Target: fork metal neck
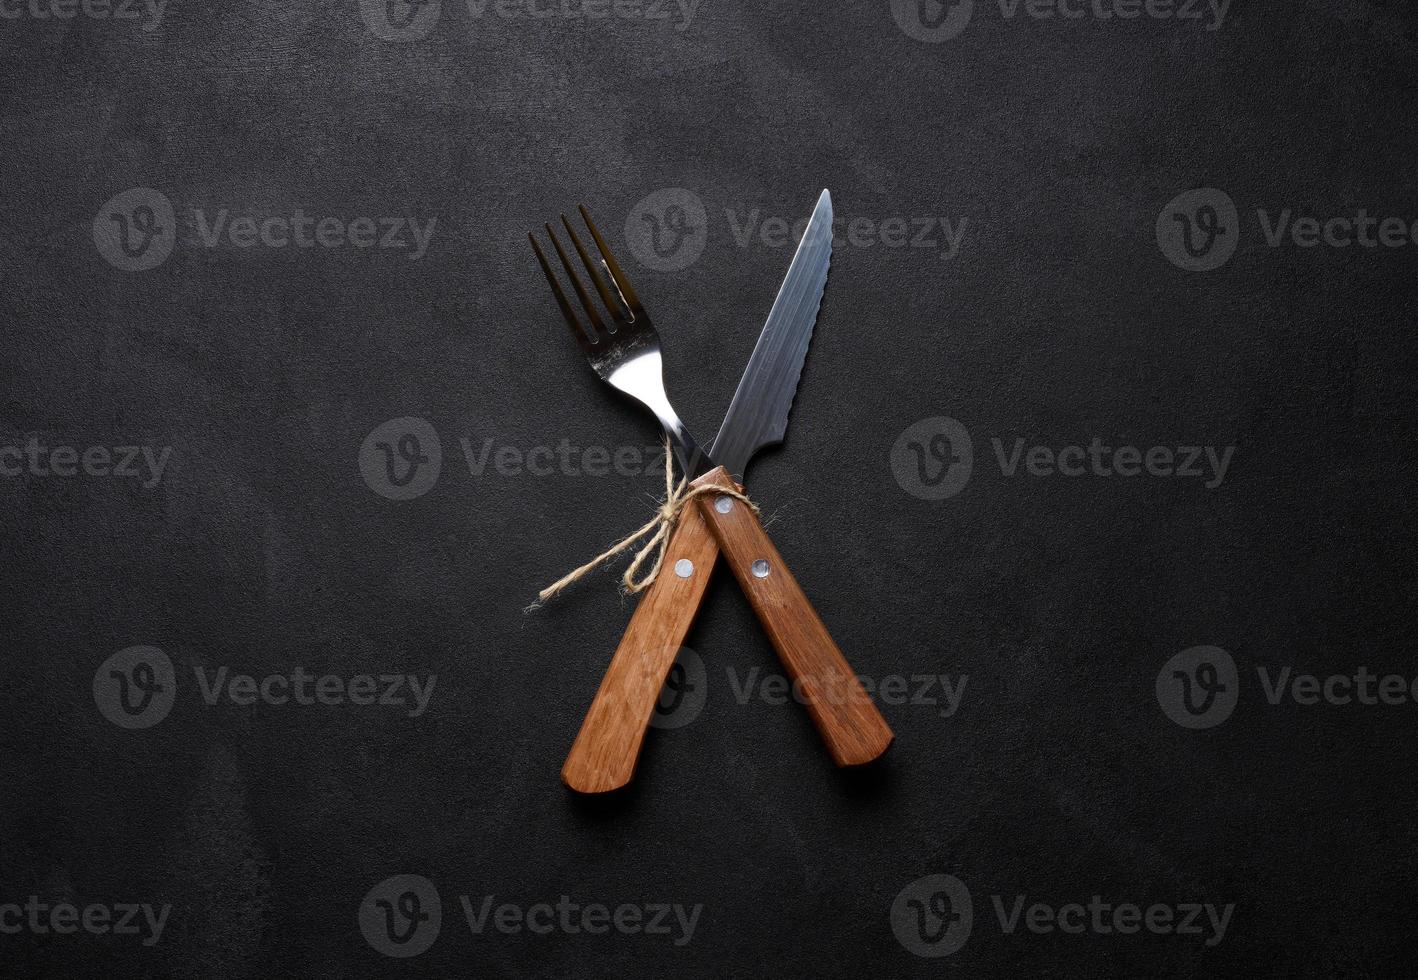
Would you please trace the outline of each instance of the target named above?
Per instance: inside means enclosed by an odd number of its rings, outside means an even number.
[[[606,379],[611,385],[641,402],[655,414],[671,443],[676,458],[684,474],[692,479],[714,468],[715,463],[694,438],[671,406],[663,386],[661,359],[657,353],[646,352],[640,356],[628,359],[613,370]]]
[[[657,410],[656,413],[665,431],[670,437],[674,453],[684,475],[691,479],[699,476],[713,469],[715,465],[706,452],[693,438],[684,425],[674,414],[672,410],[666,415]]]

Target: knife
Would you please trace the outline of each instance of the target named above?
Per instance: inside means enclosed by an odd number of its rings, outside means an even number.
[[[626,785],[632,779],[647,726],[667,675],[697,613],[720,549],[763,625],[835,762],[842,766],[866,763],[881,755],[894,738],[751,510],[728,496],[701,495],[696,506],[686,507],[669,543],[660,572],[634,612],[562,768],[563,782],[582,793],[606,792]],[[709,454],[721,464],[694,483],[738,487],[749,462],[759,450],[782,441],[830,267],[833,211],[830,193],[823,189]]]

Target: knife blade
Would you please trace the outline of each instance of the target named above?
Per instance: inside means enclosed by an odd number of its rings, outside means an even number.
[[[833,209],[829,191],[825,188],[821,193],[710,451],[710,456],[741,483],[748,461],[761,449],[782,442],[823,294],[831,262]]]
[[[646,729],[667,675],[697,613],[719,552],[719,541],[700,508],[687,507],[669,543],[661,571],[634,612],[562,769],[563,782],[578,792],[593,793],[618,789],[632,779]],[[833,211],[830,192],[822,190],[709,454],[721,465],[709,475],[730,473],[741,479],[749,461],[761,449],[782,441],[830,267]],[[798,677],[813,664],[829,663],[827,671],[803,684],[809,699],[846,701],[834,714],[847,717],[841,725],[808,705],[838,764],[855,764],[877,757],[890,743],[890,733],[852,675],[840,676],[846,665],[798,589],[789,605],[806,608],[817,628],[807,630],[819,647],[823,636],[839,664],[784,653],[771,612],[754,605],[791,673]],[[783,566],[773,588],[797,585]],[[825,677],[840,688],[829,692],[821,681]],[[861,720],[863,698],[871,718]],[[776,566],[782,562],[768,542]],[[844,742],[839,731],[848,729],[850,737]]]

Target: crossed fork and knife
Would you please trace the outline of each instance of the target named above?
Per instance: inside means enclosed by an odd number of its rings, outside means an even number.
[[[580,793],[601,793],[619,788],[631,781],[651,714],[697,611],[721,551],[769,637],[836,765],[857,766],[880,757],[894,737],[743,496],[742,479],[749,460],[761,449],[781,442],[822,298],[831,258],[833,213],[830,193],[822,191],[714,443],[705,452],[676,414],[664,389],[660,340],[650,317],[584,205],[578,209],[600,255],[595,262],[565,214],[560,220],[596,294],[592,298],[550,223],[544,228],[585,315],[579,318],[533,233],[528,236],[561,312],[595,373],[608,384],[646,406],[660,422],[694,494],[679,513],[658,573],[633,613],[562,769],[563,782]]]

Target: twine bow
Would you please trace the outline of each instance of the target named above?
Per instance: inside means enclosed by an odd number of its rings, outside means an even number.
[[[743,493],[735,488],[714,484],[690,487],[688,476],[676,482],[669,438],[665,442],[665,496],[653,517],[640,528],[625,537],[597,556],[539,592],[537,602],[528,607],[528,611],[534,610],[615,556],[633,547],[648,535],[648,539],[639,545],[634,558],[622,575],[622,586],[627,593],[634,594],[645,590],[655,581],[661,569],[669,541],[685,507],[696,497],[707,494],[726,496],[739,500],[755,514],[759,513],[757,506]],[[653,563],[643,577],[635,577],[653,554]]]

